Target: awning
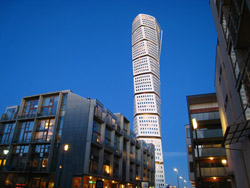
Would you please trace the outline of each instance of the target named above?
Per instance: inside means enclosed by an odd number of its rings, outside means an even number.
[[[224,139],[222,145],[228,145],[240,142],[244,139],[244,137],[248,136],[250,133],[250,120],[246,120],[248,121],[245,121],[233,124],[227,127],[224,137]]]

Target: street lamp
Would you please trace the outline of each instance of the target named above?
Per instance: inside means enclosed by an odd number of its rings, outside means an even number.
[[[185,183],[185,188],[187,188],[186,183],[188,182],[185,180],[182,181]]]
[[[227,160],[226,159],[222,159],[221,161],[223,165],[226,165],[227,164]]]
[[[202,187],[202,178],[201,174],[200,161],[199,150],[198,146],[199,146],[198,142],[197,133],[198,124],[196,118],[193,118],[192,121],[194,131],[195,129],[195,134],[196,142],[197,148],[196,146],[198,161],[199,169],[200,183],[200,187]]]
[[[68,151],[69,150],[69,146],[70,145],[66,144],[63,146],[62,159],[61,164],[59,166],[59,170],[61,171],[59,171],[58,186],[60,188],[61,179],[61,175],[63,166],[64,157],[64,153]]]
[[[3,151],[4,155],[6,155],[10,152],[9,151],[8,149],[4,149]]]
[[[179,182],[178,169],[177,168],[173,168],[175,169],[173,170],[177,172],[177,186],[178,184],[177,188],[179,188]]]
[[[180,176],[180,179],[183,180],[183,178],[184,177]],[[182,188],[183,188],[183,181],[181,181],[182,183]]]

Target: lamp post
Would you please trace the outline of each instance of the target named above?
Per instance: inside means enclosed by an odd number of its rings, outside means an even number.
[[[178,184],[177,188],[179,188],[179,182],[178,169],[177,168],[173,168],[175,169],[173,170],[177,172],[177,186]]]
[[[65,144],[63,148],[62,159],[61,164],[59,166],[59,170],[61,171],[59,171],[58,186],[60,188],[61,179],[61,175],[63,166],[64,157],[64,153],[68,151],[69,149],[69,145],[67,144]]]
[[[195,134],[196,142],[197,148],[196,146],[198,161],[199,169],[200,183],[200,187],[202,188],[202,178],[201,174],[200,161],[199,150],[198,145],[197,130],[198,126],[196,118],[193,118],[192,121],[194,131],[195,129]]]
[[[183,178],[184,177],[180,176],[180,179],[183,180]],[[181,181],[182,183],[182,188],[183,188],[183,181]]]
[[[182,181],[185,183],[185,188],[187,188],[186,183],[188,182],[185,180]]]

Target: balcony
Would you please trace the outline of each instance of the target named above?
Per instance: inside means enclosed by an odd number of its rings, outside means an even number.
[[[134,146],[136,141],[136,136],[134,132],[131,130],[130,131],[131,142]]]
[[[136,159],[136,165],[140,165],[140,160],[137,156]]]
[[[38,112],[37,116],[40,117],[54,116],[56,115],[56,109],[54,109],[50,111],[48,111],[42,108],[40,112]]]
[[[101,134],[97,132],[93,132],[92,137],[92,143],[93,143],[98,146],[101,147],[103,146],[103,141],[100,135]]]
[[[114,148],[114,151],[117,156],[121,157],[122,155],[122,153],[119,148]]]
[[[124,128],[122,132],[125,139],[130,140],[130,137],[128,132],[127,129]]]
[[[135,163],[135,154],[131,153],[130,154],[130,161],[134,163]]]
[[[121,179],[121,175],[119,173],[119,169],[114,169],[113,176],[115,179],[119,179],[120,180]]]
[[[224,167],[213,167],[209,168],[201,168],[201,176],[204,177],[217,177],[226,176],[226,168]],[[196,169],[197,173],[198,175],[199,173],[199,168]]]
[[[198,139],[211,138],[223,137],[223,134],[221,129],[213,129],[209,130],[197,130],[197,137]],[[195,133],[196,132],[193,132],[193,136],[194,140],[196,138]]]
[[[207,112],[199,113],[191,114],[191,119],[195,118],[198,120],[196,121],[210,120],[214,120],[218,119],[219,121],[220,117],[220,116],[218,111],[214,111],[216,112]]]
[[[236,48],[242,48],[249,47],[250,43],[250,38],[249,34],[250,30],[250,25],[249,21],[250,17],[250,12],[247,3],[243,0],[236,0],[231,2],[230,10],[229,27],[230,32],[233,43]]]
[[[136,148],[140,148],[140,144],[138,140],[136,140]]]
[[[110,166],[108,164],[104,164],[103,167],[103,175],[107,177],[110,177]]]
[[[44,137],[38,137],[34,138],[34,142],[40,142],[38,143],[47,142],[47,143],[51,142],[52,138],[48,138],[47,136],[47,139],[45,135]]]
[[[199,156],[202,157],[211,157],[222,156],[226,156],[226,150],[222,148],[199,148]],[[194,153],[195,151],[195,157],[199,157],[197,155],[197,151],[195,148]]]
[[[1,120],[2,121],[15,121],[17,116],[17,113],[12,114],[14,115],[8,116],[5,112],[3,115],[2,113]]]
[[[103,108],[101,106],[97,105],[96,107],[95,105],[94,114],[97,119],[98,120],[100,120],[98,121],[102,123],[103,121],[102,115],[103,113]]]
[[[112,153],[114,151],[114,147],[111,145],[111,141],[110,140],[105,138],[105,149],[110,152]]]
[[[131,174],[130,178],[130,182],[134,182],[133,183],[136,181],[135,176],[134,178]]]
[[[120,137],[122,134],[122,130],[120,126],[118,124],[116,127],[116,131]]]
[[[150,169],[151,169],[151,165],[148,161],[147,163],[147,168]]]
[[[36,116],[36,112],[31,112],[33,113],[25,114],[19,114],[18,117],[20,119],[27,119],[34,118]]]

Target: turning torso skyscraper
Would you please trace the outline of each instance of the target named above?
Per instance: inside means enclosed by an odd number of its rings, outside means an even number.
[[[158,23],[156,19],[149,15],[144,14],[140,14],[133,20],[132,31],[132,53],[133,65],[134,87],[134,129],[136,136],[138,140],[143,140],[147,143],[153,143],[155,146],[155,167],[156,171],[155,178],[155,187],[157,188],[164,187],[165,183],[163,159],[162,149],[161,132],[161,109],[160,86],[160,78],[159,63],[161,47],[162,32]]]

